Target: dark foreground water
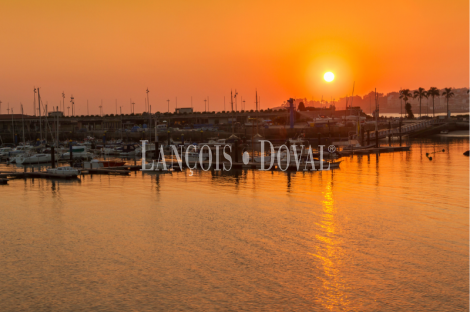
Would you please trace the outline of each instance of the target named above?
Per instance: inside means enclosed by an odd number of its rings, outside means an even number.
[[[469,307],[469,158],[462,155],[469,147],[469,138],[442,138],[413,142],[411,152],[345,157],[340,169],[330,172],[298,173],[240,171],[221,173],[196,171],[192,177],[188,171],[163,175],[135,173],[130,176],[85,176],[78,182],[55,182],[47,180],[11,180],[7,186],[0,186],[0,311],[166,311],[185,310],[208,311],[466,311]],[[447,151],[435,155],[431,162],[424,154],[442,149]],[[0,164],[0,171],[12,168]]]

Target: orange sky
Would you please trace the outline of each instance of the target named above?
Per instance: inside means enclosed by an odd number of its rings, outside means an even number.
[[[145,89],[149,87],[152,110],[166,111],[168,97],[172,111],[178,96],[178,107],[189,106],[191,95],[195,109],[204,109],[204,98],[210,96],[210,110],[223,110],[223,97],[228,108],[231,87],[246,101],[246,109],[253,109],[256,87],[261,98],[261,108],[278,106],[289,97],[337,98],[351,92],[353,80],[356,84],[355,94],[362,95],[376,87],[379,92],[389,92],[404,88],[431,87],[469,87],[469,8],[467,0],[440,1],[311,1],[47,1],[4,1],[0,2],[0,98],[2,102],[2,113],[6,113],[7,101],[19,113],[19,102],[24,104],[26,113],[32,113],[34,86],[40,86],[43,101],[56,106],[61,99],[61,93],[65,90],[67,102],[74,94],[77,114],[86,114],[86,99],[90,104],[90,114],[98,114],[100,99],[104,101],[104,113],[115,113],[115,98],[126,114],[130,111],[129,98],[136,102],[136,112],[144,108]],[[337,78],[329,85],[322,79],[325,71],[333,71]]]

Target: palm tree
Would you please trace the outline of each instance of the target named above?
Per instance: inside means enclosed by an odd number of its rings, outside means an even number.
[[[399,98],[404,100],[405,102],[405,106],[406,104],[408,99],[413,97],[413,96],[410,90],[408,89],[404,89],[400,91],[400,96]]]
[[[433,101],[433,119],[434,117],[434,98],[435,96],[439,96],[439,90],[435,87],[430,87],[430,88],[427,92],[428,97],[432,97]]]
[[[422,88],[420,87],[419,89],[414,91],[413,96],[413,98],[419,98],[419,104],[420,110],[419,108],[420,119],[421,117],[421,101],[423,97],[427,98],[428,97],[427,93],[424,88]]]
[[[447,103],[447,117],[449,114],[449,99],[455,95],[452,91],[452,88],[444,88],[444,90],[441,95],[444,96],[445,96]]]

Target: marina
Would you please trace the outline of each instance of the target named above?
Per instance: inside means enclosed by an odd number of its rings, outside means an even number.
[[[347,1],[58,1],[4,1],[1,6],[0,149],[0,312],[240,311],[299,312],[426,312],[469,311],[470,307],[470,151],[469,0]]]
[[[388,301],[380,294],[386,292],[396,306],[407,305],[407,298],[446,295],[446,307],[453,310],[462,310],[468,307],[468,286],[468,157],[462,154],[470,149],[468,137],[452,137],[452,132],[444,137],[410,140],[409,150],[390,153],[352,154],[341,158],[340,168],[328,171],[263,171],[243,167],[226,172],[195,170],[172,171],[168,174],[141,171],[138,163],[122,167],[130,170],[125,175],[88,172],[76,179],[11,178],[7,185],[1,185],[2,203],[0,225],[4,257],[31,256],[39,260],[19,267],[9,262],[0,268],[0,273],[11,286],[0,295],[7,304],[23,286],[15,282],[15,275],[36,272],[37,278],[25,289],[36,296],[52,294],[61,301],[55,306],[66,309],[77,297],[56,287],[45,291],[44,282],[54,285],[85,277],[87,287],[79,291],[82,297],[103,302],[113,310],[129,302],[140,311],[157,307],[167,310],[181,309],[196,303],[203,310],[211,309],[214,304],[201,298],[182,297],[178,300],[153,298],[139,303],[134,296],[169,291],[167,285],[156,281],[168,279],[173,293],[199,292],[199,284],[190,281],[203,278],[208,290],[215,293],[222,287],[237,299],[219,307],[241,309],[248,304],[255,309],[275,308],[286,292],[291,292],[289,301],[305,311],[314,303],[325,309],[331,306],[344,306],[346,298],[348,308],[358,310],[385,310]],[[441,305],[441,300],[423,300],[415,309],[432,310]],[[0,163],[1,175],[23,170],[22,165]],[[246,279],[257,285],[255,289],[236,286]],[[350,263],[361,263],[369,273],[349,267]],[[21,297],[26,306],[34,308],[37,301]],[[36,239],[36,248],[14,242],[24,242]],[[315,288],[315,292],[298,293],[298,288]],[[443,149],[430,160],[424,154]],[[114,292],[115,286],[126,289],[125,295]],[[35,171],[45,171],[45,165],[35,165]],[[264,300],[252,303],[253,298],[264,296]],[[19,192],[27,192],[29,196],[17,197]],[[86,275],[75,275],[77,267]],[[397,277],[407,275],[408,283]],[[136,244],[139,236],[147,239]],[[185,255],[175,260],[174,254]],[[46,259],[49,265],[40,265]],[[58,269],[62,274],[53,274]]]

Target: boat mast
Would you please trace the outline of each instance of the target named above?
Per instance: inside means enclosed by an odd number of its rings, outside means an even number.
[[[36,89],[34,86],[34,93],[33,102],[34,116],[36,116]]]
[[[232,136],[234,133],[234,119],[233,121],[234,117],[233,104],[233,94],[231,89],[231,102],[232,118]]]
[[[41,114],[42,116],[41,111],[41,106],[40,93],[40,89],[38,86],[37,90],[38,96],[38,101],[39,115],[40,131],[40,140],[42,144],[42,127]]]
[[[23,144],[25,144],[25,138],[24,123],[24,117],[23,106],[21,103],[22,118],[22,122],[23,138]]]
[[[12,130],[13,138],[13,142],[15,142],[15,134],[14,125],[13,112],[13,108],[11,109],[12,123]]]
[[[376,89],[375,87],[374,95],[376,108],[375,111],[375,121],[376,119],[375,128],[376,134],[377,136],[378,126],[378,115],[377,98],[377,94]]]
[[[57,116],[56,127],[57,143],[56,147],[58,148],[59,146],[59,113],[57,112]],[[57,108],[57,111],[59,110],[59,105]],[[60,103],[59,104],[60,106]]]
[[[257,89],[256,91],[256,128],[257,134],[259,134],[258,125],[258,118],[259,114],[258,111],[259,113],[258,106],[258,102]]]

